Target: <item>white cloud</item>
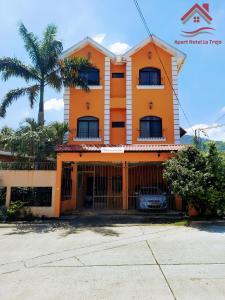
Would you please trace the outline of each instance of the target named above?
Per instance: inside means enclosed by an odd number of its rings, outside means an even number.
[[[64,103],[62,98],[58,99],[56,98],[52,98],[50,99],[46,101],[45,101],[44,105],[44,109],[47,111],[56,110],[54,111],[59,111],[63,109],[64,107]]]
[[[118,42],[116,42],[112,44],[108,47],[110,51],[118,55],[122,54],[129,50],[131,47],[126,43]]]
[[[225,113],[225,106],[220,110],[220,114]]]
[[[106,36],[106,34],[104,33],[98,33],[100,34],[96,34],[93,38],[97,43],[102,44],[102,43],[104,40]]]
[[[201,137],[213,140],[220,141],[225,141],[225,126],[221,127],[213,128],[205,130],[204,130],[204,128],[213,127],[219,126],[219,124],[197,124],[192,127],[194,130],[197,129],[203,129],[203,130],[199,131],[199,133]],[[192,135],[194,134],[192,129],[190,128],[186,128],[187,134]]]

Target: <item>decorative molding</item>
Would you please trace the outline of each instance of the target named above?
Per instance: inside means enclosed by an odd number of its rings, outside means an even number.
[[[85,38],[79,42],[75,44],[71,47],[62,53],[61,58],[65,58],[69,56],[75,52],[83,48],[87,45],[91,45],[92,46],[108,57],[109,57],[112,59],[116,60],[116,55],[104,47],[100,44],[95,41],[91,38],[89,37],[87,37]]]
[[[150,90],[157,89],[163,89],[166,87],[163,85],[137,85],[137,87],[136,85],[137,89],[146,89]]]
[[[105,66],[104,85],[104,144],[110,144],[110,57],[105,57]]]
[[[92,141],[100,141],[103,139],[99,138],[80,138],[76,137],[78,138],[73,138],[73,141],[89,141],[87,142]]]
[[[172,65],[172,76],[173,94],[173,102],[174,120],[174,143],[176,144],[180,144],[180,129],[179,112],[179,103],[177,98],[178,96],[178,89],[177,80],[178,70],[177,59],[176,57],[172,57],[171,59]]]
[[[132,61],[131,57],[129,57],[127,58],[126,67],[126,143],[128,144],[132,144]]]
[[[94,85],[96,86],[92,85],[94,86],[89,86],[89,89],[92,90],[96,90],[103,89],[103,86],[101,85]],[[82,88],[80,86],[76,86],[76,89],[81,90]]]
[[[161,137],[155,138],[157,137],[154,137],[150,138],[138,138],[137,141],[146,141],[155,142],[162,141],[166,141],[166,138],[165,137]]]
[[[151,42],[152,42],[159,47],[177,58],[176,65],[176,69],[178,72],[181,68],[185,60],[186,56],[186,54],[174,47],[170,45],[166,42],[154,35],[151,35],[153,36],[147,38],[143,41],[138,44],[129,50],[125,53],[124,53],[122,58],[124,59],[128,59],[135,53]]]
[[[64,121],[65,123],[69,123],[69,114],[70,98],[70,89],[68,88],[64,88],[63,100],[64,102]]]

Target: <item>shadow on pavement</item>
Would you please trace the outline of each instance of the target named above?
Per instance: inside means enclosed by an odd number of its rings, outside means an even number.
[[[195,221],[191,222],[190,226],[197,229],[201,231],[204,231],[212,233],[225,233],[225,221],[221,221],[223,220],[219,221]]]
[[[23,235],[31,233],[47,233],[57,231],[61,231],[60,234],[61,236],[65,237],[71,234],[76,234],[82,231],[92,231],[101,235],[106,236],[119,236],[119,233],[113,228],[115,224],[104,222],[103,223],[97,222],[80,222],[79,220],[59,221],[53,220],[47,221],[37,220],[39,221],[27,222],[17,222],[13,224],[12,230],[10,233],[6,233],[5,235]]]

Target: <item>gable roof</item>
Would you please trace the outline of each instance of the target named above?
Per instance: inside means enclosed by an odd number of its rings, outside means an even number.
[[[185,23],[196,13],[197,13],[202,17],[204,18],[207,23],[210,23],[212,21],[212,17],[210,16],[205,8],[200,6],[199,4],[195,4],[181,19],[183,23]]]
[[[74,52],[77,51],[82,48],[86,46],[86,45],[90,45],[99,50],[100,52],[109,57],[112,59],[116,59],[116,55],[114,54],[110,51],[104,47],[100,44],[95,41],[91,38],[89,37],[87,37],[85,38],[79,42],[75,44],[68,49],[62,53],[61,57],[64,58],[68,57],[69,56]]]
[[[62,53],[61,58],[65,58],[69,56],[76,51],[80,50],[81,49],[87,45],[91,45],[105,55],[111,58],[113,61],[118,62],[125,62],[127,58],[134,54],[134,53],[138,51],[150,42],[154,43],[164,50],[177,58],[178,67],[178,71],[179,71],[183,64],[186,57],[186,56],[183,52],[172,46],[167,43],[154,35],[152,35],[152,38],[149,37],[135,46],[131,49],[122,55],[117,55],[113,53],[89,37],[84,38],[83,40],[78,43],[75,44],[71,47]]]
[[[186,54],[174,47],[170,45],[166,42],[154,35],[151,36],[153,37],[149,37],[144,40],[135,46],[131,49],[126,52],[123,56],[125,58],[127,58],[135,53],[145,46],[150,42],[152,42],[169,53],[177,58],[178,67],[178,71],[179,71],[183,64],[186,57]]]

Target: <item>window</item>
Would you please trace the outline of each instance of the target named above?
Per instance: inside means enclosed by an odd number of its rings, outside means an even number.
[[[140,138],[157,138],[162,137],[162,122],[161,118],[157,117],[149,116],[150,117],[145,117],[140,119]]]
[[[6,191],[7,191],[6,187],[0,187],[0,207],[3,206],[5,206],[6,202]]]
[[[139,85],[161,85],[161,73],[159,69],[153,68],[144,68],[139,71]]]
[[[112,78],[124,78],[124,73],[112,73]]]
[[[52,200],[52,187],[12,187],[11,190],[11,202],[14,202],[19,200],[24,202],[26,206],[41,206],[46,207],[51,206]]]
[[[121,192],[122,190],[122,176],[113,176],[112,179],[112,192],[117,193]]]
[[[82,117],[78,119],[77,129],[78,127],[77,136],[79,138],[98,138],[99,136],[99,121],[97,118],[93,117]]]
[[[90,85],[99,85],[100,83],[100,79],[99,70],[95,68],[90,68],[88,69],[80,72],[80,76],[84,79],[87,80],[89,86]]]
[[[125,122],[112,122],[112,128],[124,128],[125,126]]]

